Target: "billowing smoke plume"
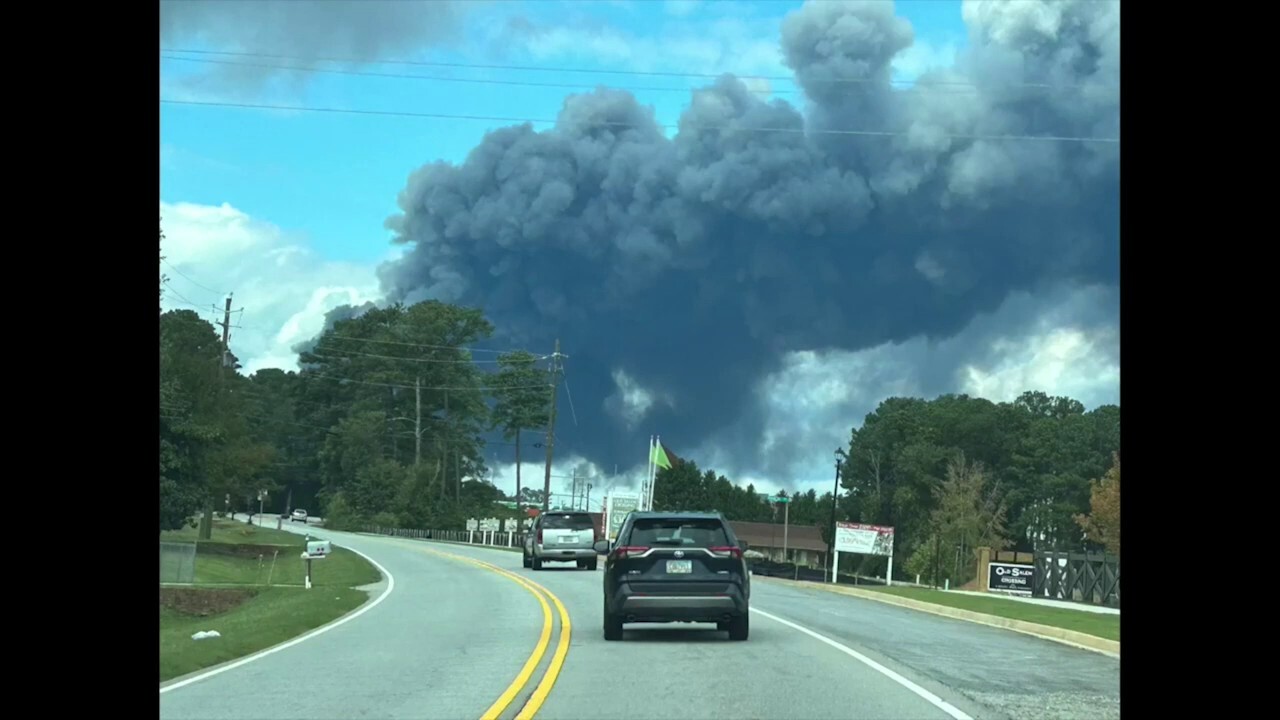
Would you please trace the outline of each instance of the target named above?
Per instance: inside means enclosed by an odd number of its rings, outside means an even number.
[[[457,37],[463,15],[476,7],[477,3],[446,0],[427,2],[406,2],[399,0],[182,0],[160,2],[161,44],[168,49],[202,49],[207,46],[224,51],[262,53],[293,59],[215,57],[221,63],[198,66],[206,70],[184,84],[197,88],[221,90],[257,90],[270,78],[287,74],[300,83],[308,79],[308,75],[273,69],[270,65],[306,66],[309,60],[332,58],[371,61],[382,59],[400,59],[425,46],[441,44]]]
[[[613,415],[616,423],[583,422],[575,450],[607,462],[634,455],[643,435],[659,430],[675,447],[690,447],[755,412],[753,384],[793,349],[858,349],[917,336],[946,337],[1017,290],[1034,292],[1062,282],[1118,283],[1118,144],[1061,138],[1118,138],[1119,28],[1118,2],[966,2],[972,45],[953,69],[923,77],[912,90],[890,87],[890,63],[913,41],[913,31],[886,2],[809,3],[790,15],[782,26],[782,51],[807,97],[808,107],[760,99],[730,76],[696,92],[671,140],[629,93],[607,89],[567,98],[554,128],[540,133],[525,125],[491,131],[461,165],[429,164],[413,174],[388,225],[411,251],[381,271],[388,298],[410,302],[430,298],[483,306],[505,337],[503,342],[545,351],[560,337],[579,414]],[[896,132],[896,136],[846,134],[847,130]],[[1051,135],[1058,140],[1001,138]]]

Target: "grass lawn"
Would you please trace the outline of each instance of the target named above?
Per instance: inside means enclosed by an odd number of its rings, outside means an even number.
[[[982,597],[925,588],[901,587],[876,587],[869,586],[861,588],[914,600],[1012,619],[1066,629],[1116,641],[1120,641],[1120,615],[1052,607],[997,597]]]
[[[300,585],[304,584],[305,564],[300,558],[306,539],[298,534],[215,518],[211,541],[198,541],[198,529],[190,528],[162,533],[161,542],[196,542],[195,584]],[[313,584],[320,586],[352,587],[378,582],[381,574],[364,559],[344,548],[336,547],[330,557],[312,562]]]
[[[306,541],[302,535],[216,518],[211,541],[197,541],[199,531],[193,528],[162,533],[161,542],[195,543],[195,586],[160,587],[160,634],[161,682],[243,656],[283,642],[333,620],[357,608],[370,598],[367,592],[354,588],[380,581],[381,573],[365,559],[345,548],[335,547],[331,556],[312,562],[313,589],[303,589],[305,565],[300,556]],[[193,641],[193,633],[215,629],[222,636]]]
[[[235,589],[189,588],[162,588],[160,614],[160,682],[253,653],[288,640],[335,619],[358,607],[368,599],[368,594],[360,590],[319,586],[310,590],[280,587]],[[192,640],[193,633],[215,629],[222,637]]]

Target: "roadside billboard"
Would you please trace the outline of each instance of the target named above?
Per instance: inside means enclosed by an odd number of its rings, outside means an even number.
[[[640,498],[639,494],[621,493],[614,493],[607,496],[607,512],[606,523],[608,540],[612,541],[616,539],[621,525],[627,514],[639,508]]]
[[[894,528],[890,526],[879,526],[859,523],[837,522],[835,545],[836,552],[884,556],[893,556]]]

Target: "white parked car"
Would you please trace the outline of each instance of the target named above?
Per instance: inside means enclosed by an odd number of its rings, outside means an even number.
[[[294,509],[290,516],[290,521],[295,522],[299,521],[306,523],[308,519],[308,514],[306,510],[302,509]]]

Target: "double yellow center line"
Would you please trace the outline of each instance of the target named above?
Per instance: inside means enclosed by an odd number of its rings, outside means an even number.
[[[565,607],[556,595],[541,585],[518,574],[497,566],[473,558],[426,548],[419,548],[424,552],[475,566],[490,571],[514,581],[535,597],[543,610],[543,626],[538,642],[514,680],[491,706],[481,715],[481,720],[497,720],[508,708],[528,685],[541,663],[550,645],[554,626],[552,611],[548,599],[554,604],[560,621],[560,632],[557,644],[549,665],[529,699],[515,716],[515,720],[531,720],[546,700],[558,677],[569,649],[571,634],[571,623]]]

